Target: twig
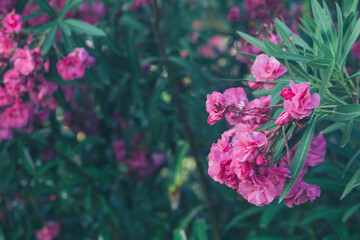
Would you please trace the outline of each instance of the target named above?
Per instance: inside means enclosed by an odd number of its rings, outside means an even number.
[[[189,125],[187,117],[180,100],[177,89],[176,80],[172,66],[170,63],[169,58],[165,50],[164,42],[160,33],[159,26],[159,8],[157,4],[157,1],[153,1],[151,5],[152,15],[152,19],[151,21],[160,54],[164,65],[167,71],[168,75],[168,79],[170,87],[172,99],[176,107],[180,121],[181,121],[186,137],[189,142],[192,154],[196,162],[197,166],[197,170],[199,177],[201,186],[204,192],[206,203],[207,208],[209,213],[211,223],[214,235],[214,239],[221,240],[221,237],[218,225],[216,216],[215,211],[212,206],[210,194],[207,183],[206,178],[201,166],[202,166],[199,156],[199,153],[197,147],[196,142],[191,129]]]
[[[287,141],[285,132],[285,128],[286,127],[282,126],[282,130],[285,144],[287,153],[287,161],[290,161],[290,151]]]

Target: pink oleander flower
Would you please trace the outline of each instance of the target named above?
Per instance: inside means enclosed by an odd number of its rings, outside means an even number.
[[[26,76],[30,74],[35,68],[35,63],[31,52],[28,46],[25,46],[24,49],[19,49],[21,48],[16,49],[14,55],[14,69],[21,73],[22,75]]]
[[[269,82],[264,83],[263,81],[273,81],[281,76],[287,72],[287,68],[284,66],[277,60],[273,57],[270,57],[264,54],[262,54],[257,56],[253,65],[251,68],[251,72],[256,80],[255,82],[249,82],[249,86],[258,90],[262,88],[263,87],[268,90],[272,88],[276,84],[272,83],[267,83]]]
[[[8,94],[6,90],[2,87],[0,85],[0,107],[4,107],[12,104],[14,100],[14,98]]]
[[[206,108],[206,110],[209,114],[208,120],[207,120],[210,125],[212,125],[216,122],[224,117],[224,113],[226,108],[227,103],[225,98],[221,93],[217,92],[213,92],[210,96],[210,94],[207,95]]]
[[[356,41],[351,50],[352,53],[354,58],[356,59],[354,60],[360,61],[360,40],[359,40],[357,41]]]
[[[198,51],[203,57],[208,58],[217,58],[218,56],[218,55],[210,46],[206,45],[201,45],[198,50]]]
[[[9,37],[4,31],[0,31],[0,54],[4,54],[5,56],[3,57],[10,57],[10,53],[17,47],[17,43],[14,41],[9,39]]]
[[[116,160],[119,162],[125,162],[126,158],[126,145],[124,140],[115,140],[112,145],[113,151],[115,155]]]
[[[231,155],[231,151],[229,141],[229,137],[223,134],[221,139],[219,139],[217,143],[213,143],[208,157],[209,161],[208,174],[216,181],[222,184],[225,184],[231,188],[236,189],[238,184],[238,179],[237,175],[234,171],[234,166],[231,165],[232,161]],[[242,175],[241,170],[237,169],[238,174]]]
[[[276,119],[275,123],[279,126],[285,126],[289,123],[291,119],[291,115],[288,112],[284,111],[284,112],[280,114],[280,116]]]
[[[58,72],[63,79],[67,81],[73,80],[77,78],[83,78],[85,73],[85,68],[88,68],[93,61],[93,59],[92,59],[84,48],[76,48],[76,49],[63,59],[58,61],[56,65]]]
[[[8,128],[4,128],[0,127],[0,141],[7,140],[11,140],[13,137],[13,132],[12,130]]]
[[[38,240],[51,240],[55,237],[59,235],[60,231],[60,224],[55,222],[47,222],[44,227],[45,228],[36,231],[36,236]]]
[[[224,53],[226,52],[227,48],[228,41],[226,36],[218,34],[211,37],[210,38],[208,42],[209,46],[211,46],[219,51],[219,52]]]
[[[314,108],[318,107],[320,104],[320,97],[317,93],[311,94],[313,95],[310,94],[309,83],[305,82],[304,82],[297,84],[293,83],[295,82],[290,82],[291,90],[294,95],[293,97],[289,98],[284,101],[284,105],[285,111],[289,113],[293,119],[301,119],[308,116],[312,113]]]
[[[242,120],[243,116],[238,112],[241,110],[246,106],[248,105],[248,101],[246,93],[243,88],[239,87],[237,88],[230,88],[225,91],[223,95],[225,97],[228,108],[227,112],[225,114],[226,119],[230,125],[234,125]]]
[[[29,103],[23,103],[21,99],[16,99],[13,105],[12,106],[5,109],[0,118],[3,125],[10,128],[25,128],[28,123],[29,122],[32,111],[32,105]]]
[[[31,54],[32,54],[35,66],[35,69],[39,71],[41,70],[43,65],[44,65],[44,68],[48,67],[47,66],[43,64],[43,59],[42,58],[43,54],[40,47],[38,47],[34,48],[31,52]]]
[[[96,2],[90,3],[86,2],[82,3],[78,12],[79,16],[79,19],[84,21],[90,24],[95,24],[101,20],[105,15],[106,14],[106,10],[105,6],[102,2],[98,1],[94,1]]]
[[[236,22],[241,20],[242,16],[240,10],[237,6],[233,6],[230,10],[227,15],[227,19],[231,22]]]
[[[262,108],[270,106],[271,100],[271,95],[267,95],[269,96],[263,96],[257,99],[252,100],[248,103],[247,108]],[[269,120],[268,118],[257,116],[256,116],[247,115],[243,117],[243,121],[253,125],[257,125],[260,127],[261,124],[266,124]],[[247,113],[261,115],[268,115],[271,111],[270,107],[267,109],[256,109],[248,111],[246,111]]]
[[[28,91],[27,82],[23,76],[17,71],[13,69],[10,69],[6,71],[3,78],[3,82],[5,86],[5,88],[8,94],[15,97],[19,97],[23,95],[24,93]]]
[[[232,141],[232,144],[234,148],[233,156],[235,161],[236,160],[242,162],[247,162],[254,163],[259,154],[266,148],[268,142],[266,136],[261,132],[255,132],[252,134],[248,133],[244,133],[240,135],[234,137]]]
[[[288,169],[280,167],[271,167],[273,168],[260,167],[258,170],[258,174],[248,178],[240,182],[238,187],[237,192],[245,198],[248,202],[253,204],[257,206],[262,206],[270,204],[275,198],[279,197],[284,184],[290,172]]]
[[[7,14],[3,21],[1,22],[3,25],[7,33],[11,33],[16,32],[14,33],[19,33],[22,27],[21,16],[22,15],[16,14],[15,13],[14,9],[11,13]]]
[[[305,182],[301,179],[298,179],[294,186],[286,196],[285,199],[285,205],[291,208],[294,206],[292,205],[298,205],[306,202],[310,200],[312,201],[316,199],[318,197],[320,197],[321,191],[321,190],[318,186],[314,185],[310,185]]]

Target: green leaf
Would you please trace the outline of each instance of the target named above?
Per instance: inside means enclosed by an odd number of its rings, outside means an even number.
[[[36,174],[34,176],[31,181],[32,184],[34,184],[38,178],[51,169],[56,166],[63,163],[63,161],[59,160],[55,161],[52,161],[46,164],[37,170]]]
[[[264,209],[256,207],[255,207],[253,208],[248,209],[244,211],[243,211],[231,220],[225,227],[225,232],[232,228],[233,227],[239,222],[244,219],[250,216],[262,211]]]
[[[43,44],[42,49],[43,55],[46,55],[50,49],[55,40],[58,29],[58,25],[55,25],[55,27],[51,29],[47,35]]]
[[[200,219],[195,221],[192,228],[193,232],[192,236],[192,240],[206,240],[208,239],[206,229],[206,224],[204,219]]]
[[[299,177],[307,156],[308,152],[313,136],[318,117],[318,116],[313,118],[307,127],[301,139],[298,147],[292,161],[290,166],[291,176],[292,178],[285,183],[281,194],[279,199],[279,203],[280,202],[284,199],[296,182],[298,178]]]
[[[359,1],[360,0],[353,0],[351,1],[342,1],[342,5],[344,13],[347,15],[351,12],[356,12],[358,8],[357,8]]]
[[[320,88],[319,95],[321,100],[323,100],[323,97],[328,87],[328,85],[331,79],[333,71],[334,71],[335,62],[333,59],[328,66],[326,73],[326,77],[325,78],[322,82],[322,84]],[[309,64],[310,66],[310,61]]]
[[[301,37],[291,31],[283,22],[278,19],[275,19],[275,23],[276,23],[278,28],[279,26],[288,36],[292,38],[292,39],[295,43],[295,44],[307,49],[310,50],[312,49]]]
[[[22,17],[22,22],[25,22],[32,18],[34,18],[42,15],[46,13],[42,10],[40,9],[38,10],[33,11],[28,15],[27,15],[24,17]]]
[[[275,153],[273,157],[274,157],[275,162],[276,162],[281,159],[284,155],[283,154],[283,150],[285,146],[285,143],[283,135],[281,130],[280,128],[279,138],[277,142],[275,139],[274,143],[276,143],[275,148]],[[293,132],[295,130],[295,126],[293,124],[286,133],[286,139],[288,140],[290,136]]]
[[[343,122],[336,122],[332,124],[320,132],[323,134],[328,134],[344,127],[345,125],[345,123]]]
[[[360,204],[357,204],[353,206],[347,210],[344,214],[342,218],[342,222],[345,223],[354,213],[358,212],[359,207],[360,209]]]
[[[349,120],[346,124],[346,126],[343,133],[340,144],[340,148],[342,148],[346,146],[350,138],[353,126],[353,119]]]
[[[345,174],[348,170],[351,165],[360,155],[360,149],[355,152],[355,153],[348,162],[344,169],[342,176],[342,178],[343,178]]]
[[[325,218],[325,219],[333,216],[337,216],[344,212],[345,208],[341,207],[339,207],[335,209],[326,209],[316,213],[310,215],[303,220],[302,223],[303,224],[309,223],[316,220],[320,219]]]
[[[35,165],[33,160],[27,148],[23,147],[20,141],[18,145],[19,152],[21,155],[22,164],[25,169],[26,169],[29,174],[34,175],[35,171]]]
[[[84,1],[82,0],[67,0],[60,12],[60,16],[61,18],[71,10],[75,8],[81,3]]]
[[[94,26],[83,21],[78,20],[74,19],[67,19],[63,21],[68,24],[71,29],[75,32],[79,33],[83,33],[92,36],[104,36],[106,35],[104,31]]]
[[[354,175],[352,177],[346,186],[342,195],[340,199],[341,200],[349,194],[353,189],[354,188],[359,185],[360,185],[360,169],[358,169]]]
[[[341,55],[343,42],[343,26],[344,22],[342,13],[340,8],[338,4],[336,3],[335,2],[336,6],[337,13],[338,33],[337,43],[336,54],[336,58],[339,62],[341,60],[339,59]]]
[[[357,117],[360,116],[360,104],[349,104],[347,105],[340,105],[335,108],[331,116],[331,119],[335,121],[347,121],[349,120]]]
[[[260,228],[266,228],[270,223],[277,215],[279,211],[283,208],[283,205],[277,204],[274,201],[274,203],[266,207],[263,212],[260,218],[259,223]]]
[[[356,24],[356,25],[353,30],[350,36],[347,40],[345,44],[344,45],[344,52],[343,57],[340,63],[340,66],[342,66],[345,62],[348,55],[351,49],[358,38],[360,34],[360,19],[359,19]]]
[[[182,229],[175,229],[174,232],[174,240],[187,240],[187,237],[185,231]]]
[[[57,14],[53,8],[49,5],[48,1],[44,0],[34,0],[34,2],[40,6],[40,8],[44,10],[50,17],[55,18],[57,17]]]
[[[195,207],[180,221],[180,222],[177,229],[185,229],[187,228],[189,224],[192,220],[204,207],[204,205],[199,205]]]
[[[335,64],[333,60],[326,58],[317,58],[319,59],[315,59],[308,61],[309,66],[316,68],[325,69],[330,69],[331,71],[331,67],[333,69]],[[333,66],[330,65],[332,64]],[[330,76],[331,78],[331,75]]]
[[[263,42],[259,40],[258,39],[253,37],[248,34],[243,32],[237,31],[237,34],[252,45],[264,52],[266,52],[266,48]]]

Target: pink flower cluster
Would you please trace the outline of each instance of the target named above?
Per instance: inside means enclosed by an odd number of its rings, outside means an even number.
[[[113,146],[113,151],[115,155],[115,159],[119,162],[127,166],[127,173],[129,177],[139,180],[143,180],[150,175],[163,164],[165,160],[165,156],[163,154],[154,152],[150,153],[144,149],[140,148],[129,152],[126,150],[131,148],[127,145],[124,140],[117,140],[113,142],[112,148]],[[131,146],[139,144],[142,140],[142,135],[134,134]]]
[[[275,17],[279,15],[283,10],[284,12],[284,6],[285,5],[281,4],[281,0],[245,0],[245,11],[252,21],[253,20],[265,22],[270,22]]]
[[[229,11],[227,15],[227,19],[231,22],[236,22],[241,20],[242,18],[242,16],[239,8],[235,6],[233,6]]]
[[[36,231],[36,236],[38,240],[51,240],[57,236],[58,236],[61,230],[60,226],[61,225],[57,222],[48,221],[42,229]]]
[[[269,119],[265,116],[271,109],[267,108],[270,104],[271,100],[271,96],[265,96],[254,100],[249,102],[246,94],[243,88],[240,87],[236,88],[232,88],[228,89],[222,94],[218,92],[214,92],[210,95],[207,94],[206,109],[209,114],[208,121],[209,124],[212,125],[219,120],[225,117],[229,124],[232,125],[239,123],[251,124],[258,127],[262,124],[266,123]]]
[[[233,188],[249,202],[255,205],[260,206],[270,204],[274,199],[279,197],[285,182],[290,176],[289,166],[294,155],[297,147],[294,147],[289,154],[289,160],[286,155],[277,163],[274,162],[272,144],[280,126],[272,130],[259,131],[255,131],[270,119],[269,115],[272,107],[279,107],[282,105],[274,106],[270,106],[271,96],[264,96],[249,102],[243,88],[229,88],[222,94],[216,91],[207,96],[206,109],[209,114],[208,123],[212,124],[224,117],[233,128],[223,133],[217,143],[213,143],[209,156],[209,166],[208,173],[215,181]],[[302,172],[300,177],[293,188],[288,194],[285,199],[285,204],[290,207],[311,200],[311,201],[320,196],[320,188],[316,186],[307,184],[302,180],[304,175],[307,171],[309,166],[314,166],[324,161],[326,145],[323,135],[314,137]],[[287,90],[281,93],[286,95],[287,101],[292,101],[297,107],[292,108],[292,114],[301,114],[305,110],[300,106],[305,106],[306,109],[316,105],[316,95],[313,100],[303,83],[296,85],[291,85],[294,92]],[[305,112],[309,114],[312,112]]]
[[[0,86],[0,117],[1,121],[0,126],[0,140],[12,139],[13,135],[13,129],[18,129],[24,132],[31,132],[33,128],[32,121],[36,120],[40,125],[48,118],[51,111],[57,108],[57,103],[55,99],[52,95],[57,89],[57,84],[51,82],[45,79],[43,73],[49,70],[49,62],[44,62],[41,50],[38,46],[31,50],[27,44],[22,48],[17,47],[18,43],[14,40],[21,29],[22,25],[21,20],[21,16],[11,12],[2,20],[3,27],[0,31],[0,53],[2,61],[0,65],[8,70],[3,74],[3,86]]]
[[[297,84],[293,83],[295,82],[290,82],[291,89],[287,87],[281,90],[281,94],[280,94],[283,98],[283,105],[285,110],[279,117],[275,122],[280,126],[286,126],[290,121],[292,119],[300,120],[308,116],[312,113],[314,108],[318,107],[320,104],[320,96],[316,93],[310,95],[310,90],[309,83],[304,82]]]
[[[76,49],[63,59],[58,61],[56,65],[59,74],[64,80],[68,81],[84,77],[86,67],[87,68],[89,68],[95,64],[95,58],[89,56],[88,52],[83,48],[76,48]]]

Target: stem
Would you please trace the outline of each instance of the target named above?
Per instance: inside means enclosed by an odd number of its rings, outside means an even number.
[[[347,105],[347,103],[341,99],[332,94],[328,89],[327,92],[327,96],[331,99],[343,105]]]
[[[349,90],[346,84],[344,79],[343,78],[341,74],[339,74],[339,76],[341,80],[341,82],[347,93],[351,100],[351,102],[352,100],[355,104],[356,102]]]
[[[284,104],[280,104],[278,105],[269,106],[261,107],[257,107],[247,108],[246,111],[256,110],[257,109],[262,109],[260,110],[264,109],[268,109],[282,107],[283,105]]]
[[[189,142],[192,154],[196,162],[198,175],[199,175],[200,183],[203,190],[205,196],[206,204],[208,210],[213,231],[214,235],[214,239],[218,240],[222,240],[220,233],[215,212],[213,208],[209,189],[207,184],[206,177],[202,169],[202,165],[199,157],[199,153],[193,133],[189,125],[187,117],[180,100],[176,85],[176,80],[172,66],[170,63],[169,58],[165,50],[164,42],[159,29],[159,8],[156,0],[151,4],[152,15],[152,19],[151,21],[157,43],[158,47],[164,66],[167,70],[172,99],[175,105],[177,110],[178,116],[182,124],[186,137]]]

